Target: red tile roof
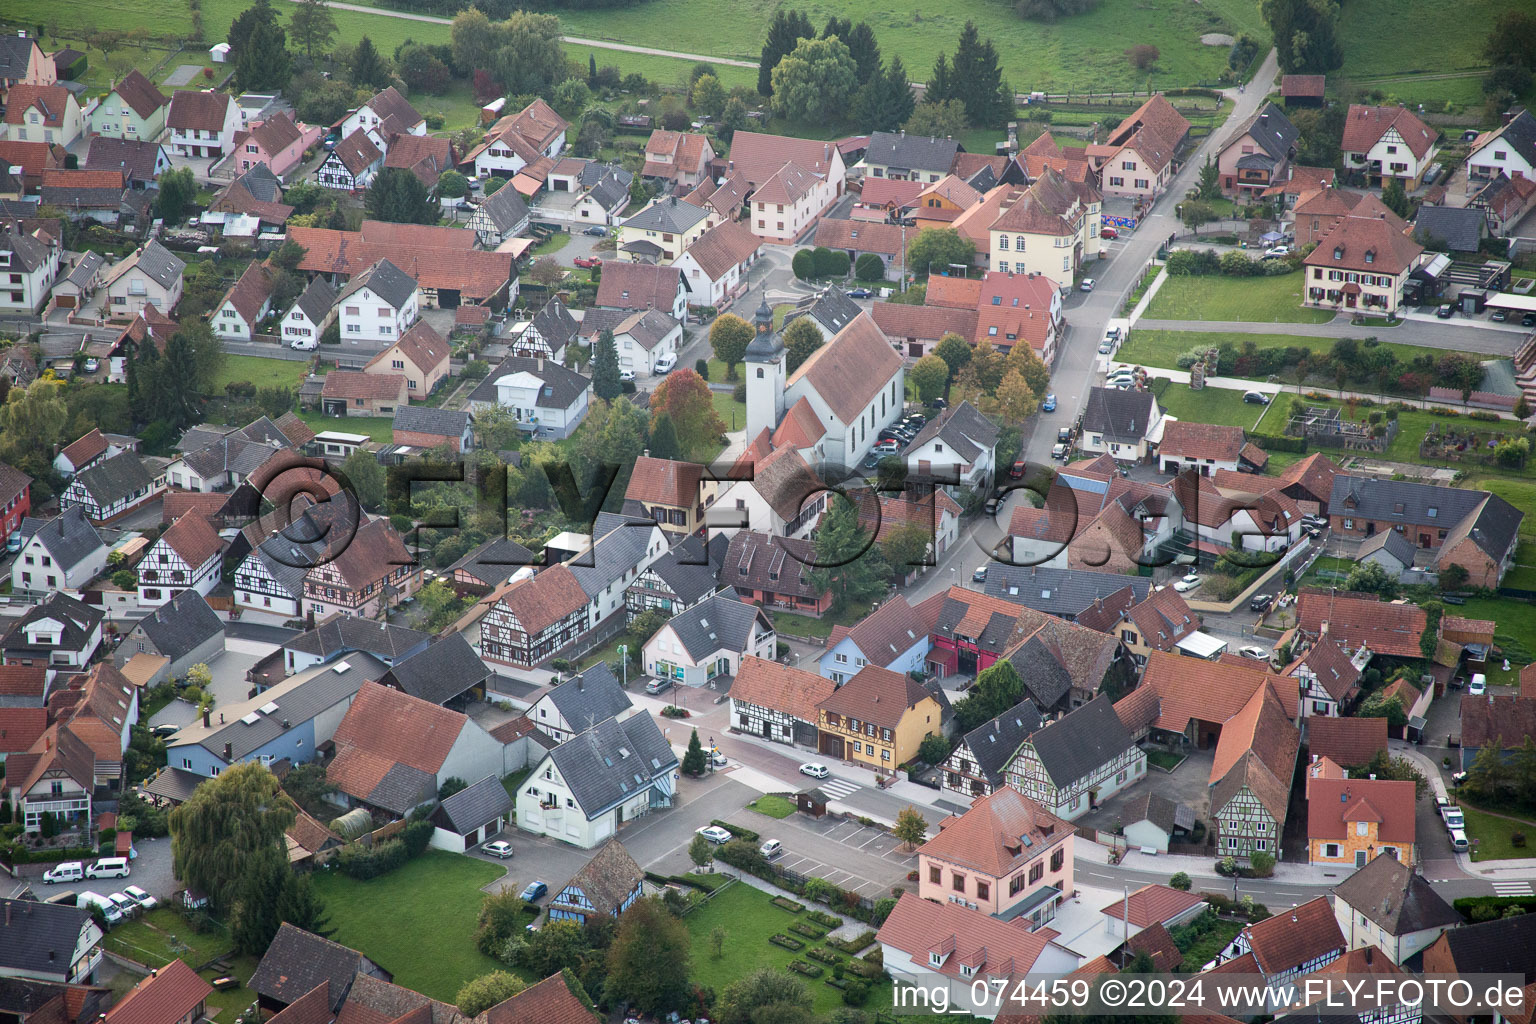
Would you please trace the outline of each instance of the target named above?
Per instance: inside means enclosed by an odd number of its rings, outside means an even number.
[[[168,126],[175,129],[208,131],[218,134],[224,127],[229,104],[233,99],[228,93],[192,90],[178,90],[173,95],[167,118]]]
[[[264,264],[253,262],[245,270],[237,281],[226,294],[220,304],[221,309],[226,303],[234,308],[250,328],[254,329],[260,317],[262,307],[271,297],[275,281],[268,272]]]
[[[1294,969],[1307,962],[1334,952],[1342,953],[1347,946],[1327,897],[1320,896],[1296,907],[1288,913],[1283,911],[1263,921],[1248,926],[1246,930],[1254,957],[1264,973],[1270,975]]]
[[[1372,595],[1331,594],[1327,591],[1308,587],[1301,590],[1297,606],[1298,627],[1308,635],[1319,636],[1326,622],[1329,635],[1351,651],[1366,644],[1374,653],[1397,657],[1421,658],[1420,640],[1427,622],[1424,611],[1414,604],[1382,602]]]
[[[1378,107],[1353,104],[1348,109],[1341,144],[1343,153],[1366,153],[1391,129],[1395,129],[1416,158],[1423,158],[1441,134],[1426,124],[1405,107]]]
[[[1071,825],[1012,787],[1004,786],[974,801],[969,809],[959,816],[952,816],[940,823],[940,831],[917,850],[919,858],[931,857],[976,870],[1000,879],[1037,857],[1047,848],[1065,840],[1069,842],[1074,830]],[[1028,837],[1028,846],[1020,841]]]
[[[503,604],[514,614],[527,633],[535,635],[586,605],[587,597],[574,573],[564,563],[539,571],[533,578],[514,581],[500,587],[481,600],[486,605]]]
[[[1415,819],[1416,799],[1414,782],[1380,779],[1314,779],[1309,783],[1307,795],[1308,813],[1308,836],[1312,839],[1343,839],[1354,833],[1353,823],[1374,821],[1378,826],[1378,836],[1381,841],[1411,844],[1415,842]]]
[[[1502,750],[1519,749],[1526,737],[1536,738],[1536,697],[1487,694],[1481,697],[1463,695],[1460,702],[1461,743],[1464,748],[1479,748],[1497,743]]]
[[[1023,977],[1052,943],[1045,930],[1030,931],[982,913],[952,904],[933,903],[905,891],[878,932],[877,941],[906,955],[920,970],[959,977],[962,963],[973,969],[976,977]],[[944,958],[941,967],[930,964],[930,953],[938,953]],[[907,964],[900,964],[901,969],[910,970]]]
[[[199,514],[188,514],[180,517],[158,538],[172,549],[194,570],[208,562],[222,551],[223,542],[205,517]]]
[[[759,185],[751,198],[753,202],[784,204],[797,203],[811,191],[818,181],[818,175],[793,161],[782,166]]]
[[[790,667],[768,660],[744,655],[730,692],[731,698],[752,705],[786,713],[799,720],[814,723],[818,720],[818,706],[837,689],[833,681],[816,673]]]
[[[366,401],[403,400],[407,391],[406,378],[400,374],[372,374],[359,371],[338,371],[327,373],[322,389],[322,397],[350,401],[358,398]]]
[[[530,986],[521,992],[486,1010],[477,1020],[483,1019],[484,1024],[593,1024],[597,1017],[570,989],[566,981],[564,972],[558,972]]]
[[[669,315],[674,306],[682,272],[680,268],[618,261],[604,261],[596,301],[597,306],[631,310],[657,309]]]
[[[0,707],[0,753],[18,754],[29,750],[48,728],[48,713],[45,707]]]
[[[120,169],[101,169],[65,169],[43,170],[42,183],[44,187],[51,187],[81,189],[121,189],[125,187],[124,172]]]
[[[411,134],[397,134],[389,142],[384,161],[385,168],[399,168],[411,170],[429,189],[435,187],[442,172],[452,168],[455,162],[452,144],[449,139],[433,136],[419,136]]]
[[[1173,420],[1165,423],[1162,440],[1158,452],[1194,459],[1205,459],[1235,462],[1244,444],[1244,432],[1242,427],[1202,423],[1186,420]]]
[[[733,172],[742,174],[752,186],[759,188],[788,163],[793,163],[811,174],[824,177],[831,173],[834,154],[840,164],[841,156],[836,147],[828,142],[764,134],[747,131],[737,131],[733,136],[730,151],[730,162]]]
[[[925,305],[975,310],[980,302],[984,282],[980,279],[942,275],[936,274],[929,277],[925,294]]]
[[[1190,123],[1163,94],[1159,93],[1149,98],[1134,112],[1125,118],[1109,137],[1108,142],[1114,145],[1122,144],[1141,126],[1151,127],[1162,136],[1170,146],[1176,146],[1189,131]]]
[[[43,125],[54,127],[61,127],[69,105],[74,100],[68,90],[59,85],[38,85],[19,83],[11,86],[6,96],[7,104],[4,120],[7,124],[24,125],[26,112],[34,107],[44,114]]]
[[[852,424],[881,390],[889,386],[904,361],[892,348],[885,335],[868,315],[856,317],[824,345],[817,349],[789,378],[788,387],[803,379],[809,383],[844,424]],[[605,267],[604,284],[607,279]]]
[[[936,342],[948,334],[957,334],[969,342],[976,341],[977,317],[975,310],[930,305],[918,306],[880,301],[872,303],[870,313],[875,323],[888,338],[903,342],[909,339]]]
[[[820,709],[829,714],[838,714],[894,730],[900,725],[908,712],[927,700],[933,700],[932,694],[908,675],[870,664],[866,666],[821,702]],[[932,724],[936,731],[939,724],[936,716]]]
[[[135,68],[118,81],[113,91],[134,110],[139,117],[147,118],[160,108],[168,105],[171,101],[145,76]]]
[[[105,1024],[172,1024],[186,1017],[214,991],[213,987],[182,960],[175,959],[141,981],[115,1004],[102,1018]]]
[[[1327,76],[1319,75],[1286,74],[1281,77],[1281,95],[1286,98],[1308,98],[1323,99]]]
[[[1215,752],[1209,781],[1213,787],[1225,778],[1247,754],[1256,754],[1280,785],[1277,809],[1271,801],[1265,801],[1277,818],[1283,817],[1300,741],[1300,733],[1287,717],[1272,693],[1266,686],[1255,691],[1241,711],[1223,724]],[[1266,793],[1258,792],[1259,799],[1265,799]]]
[[[389,765],[403,764],[428,774],[437,774],[468,721],[465,715],[372,681],[363,683],[333,735],[339,756],[344,748],[352,747],[387,760]],[[376,780],[362,793],[371,792]]]
[[[397,352],[424,373],[429,374],[441,367],[446,367],[450,357],[449,346],[445,339],[424,320],[420,320],[400,337],[395,344],[382,351],[366,364],[365,370],[382,364],[383,359],[392,353]]]
[[[0,665],[0,696],[19,696],[34,697],[40,700],[44,697],[47,679],[47,670],[41,665],[16,665]]]
[[[106,452],[109,446],[108,442],[99,428],[93,429],[65,447],[60,453],[77,469]]]
[[[694,509],[700,502],[699,485],[705,469],[698,464],[642,455],[634,462],[631,478],[625,494],[625,499],[688,509]]]
[[[1105,915],[1116,920],[1127,920],[1134,927],[1143,928],[1168,922],[1204,903],[1204,899],[1200,895],[1159,884],[1148,884],[1130,893],[1127,898],[1116,900],[1101,911]]]
[[[923,191],[921,182],[894,179],[865,177],[860,195],[860,202],[865,205],[882,208],[890,207],[899,209],[908,205]]]
[[[426,289],[459,289],[465,302],[487,299],[502,289],[514,275],[512,254],[473,250],[474,232],[461,229],[441,229],[411,225],[377,227],[375,222],[364,222],[362,232],[296,227],[289,228],[288,237],[307,249],[299,270],[352,276],[359,274],[382,259],[389,259]],[[408,252],[402,252],[401,245],[410,245]],[[406,229],[408,236],[396,229]]]
[[[977,299],[977,319],[974,342],[989,341],[996,345],[1010,347],[1021,339],[1037,350],[1044,349],[1054,329],[1051,310],[1055,287],[1049,279],[1039,275],[1009,273],[990,271],[983,278]]]
[[[1306,266],[1348,271],[1398,275],[1410,269],[1424,252],[1423,247],[1404,234],[1385,217],[1364,217],[1351,215],[1340,218],[1339,222],[1319,240],[1315,249],[1303,261]]]
[[[815,245],[835,249],[871,252],[894,257],[902,251],[903,239],[903,229],[898,225],[887,223],[832,219],[823,219],[817,225],[814,240]]]
[[[725,221],[707,230],[688,248],[687,252],[711,280],[720,281],[732,268],[744,264],[758,252],[763,244],[744,223],[737,221]]]

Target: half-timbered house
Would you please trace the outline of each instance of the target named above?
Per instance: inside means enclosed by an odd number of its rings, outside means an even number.
[[[140,605],[152,607],[162,605],[186,589],[194,590],[206,597],[220,581],[222,564],[223,542],[204,516],[192,512],[179,518],[155,541],[138,565],[138,597]]]
[[[351,617],[377,618],[420,588],[422,576],[420,564],[413,561],[400,536],[386,520],[378,519],[358,528],[344,548],[332,559],[309,570],[305,578],[304,605],[317,621],[336,612]]]
[[[649,610],[656,610],[668,616],[674,615],[698,604],[720,589],[719,574],[728,546],[727,538],[716,533],[706,545],[702,537],[692,536],[685,538],[644,569],[626,589],[625,598],[627,612],[631,619],[636,615]]]
[[[582,635],[587,627],[587,597],[575,575],[567,566],[560,564],[541,571],[533,577],[514,580],[496,589],[481,601],[488,607],[479,623],[480,635],[479,652],[484,660],[527,668],[544,663]]]
[[[558,297],[552,297],[510,344],[513,356],[528,357],[543,357],[559,361],[563,361],[568,345],[577,338],[581,325],[570,313]]]
[[[1292,909],[1245,927],[1228,946],[1218,954],[1218,960],[1224,963],[1251,953],[1267,984],[1274,986],[1296,977],[1312,974],[1335,960],[1345,952],[1347,946],[1327,896],[1319,896]]]
[[[1369,655],[1352,657],[1331,637],[1324,635],[1309,649],[1284,669],[1283,674],[1294,678],[1301,693],[1300,712],[1303,717],[1340,717],[1346,713],[1359,695],[1359,680]]]
[[[1026,700],[965,735],[942,765],[940,781],[942,789],[966,799],[989,795],[1006,783],[1006,769],[1027,738],[1042,726],[1043,721],[1033,702]]]
[[[1146,770],[1146,756],[1121,723],[1108,696],[1101,695],[1031,734],[1020,746],[1003,773],[1007,783],[1058,816],[1070,820],[1097,806],[1098,802],[1144,777]]]
[[[617,917],[631,906],[643,894],[644,872],[616,837],[606,841],[592,858],[550,901],[548,916],[550,920],[569,920],[585,926],[589,919],[606,916]]]
[[[350,541],[351,528],[335,529],[327,521],[335,514],[338,525],[350,522],[355,514],[358,528],[367,524],[367,515],[338,509],[328,514],[329,505],[312,506],[286,527],[263,538],[259,522],[246,527],[245,535],[252,548],[237,567],[234,582],[235,606],[298,618],[302,614],[305,578],[310,568],[328,560],[327,547]]]
[[[340,141],[326,157],[315,173],[318,185],[336,190],[355,191],[366,189],[382,166],[384,154],[363,129],[358,129]]]
[[[1246,858],[1261,852],[1279,859],[1300,735],[1281,707],[1278,698],[1266,687],[1259,687],[1241,711],[1225,723],[1214,756],[1210,787],[1210,811],[1219,857]]]
[[[77,474],[60,497],[60,512],[79,506],[84,510],[86,518],[97,525],[113,520],[153,499],[164,487],[163,477],[157,481],[134,452],[125,451],[100,462]]]
[[[793,668],[768,660],[749,656],[743,658],[730,691],[731,712],[730,725],[735,730],[781,743],[814,747],[817,741],[820,704],[834,693],[837,684],[819,674]]]
[[[592,727],[594,723],[611,718],[623,720],[635,711],[633,704],[605,662],[599,662],[578,676],[551,688],[528,709],[527,716],[537,730],[559,744]]]

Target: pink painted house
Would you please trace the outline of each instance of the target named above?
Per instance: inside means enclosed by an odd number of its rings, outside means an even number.
[[[307,149],[317,143],[322,133],[322,128],[297,124],[286,111],[264,121],[253,122],[247,130],[238,131],[234,134],[230,164],[241,175],[259,163],[265,163],[272,172],[280,177],[298,165]]]
[[[919,895],[924,899],[957,904],[1037,929],[1053,919],[1059,905],[1073,893],[1074,827],[1010,786],[1003,786],[989,795],[976,799],[966,813],[941,821],[939,833],[918,849]]]

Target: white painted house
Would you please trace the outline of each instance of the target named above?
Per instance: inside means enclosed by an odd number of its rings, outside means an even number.
[[[230,152],[235,133],[241,129],[241,118],[238,104],[229,93],[211,91],[179,90],[173,94],[166,121],[170,129],[170,147],[174,155],[195,158],[221,157]]]
[[[744,656],[771,659],[776,655],[777,636],[771,621],[759,606],[743,602],[733,597],[715,596],[676,615],[643,645],[643,663],[649,676],[683,685],[700,686],[721,675],[735,676]]]
[[[11,579],[13,592],[52,592],[60,590],[78,590],[105,571],[108,549],[84,515],[84,509],[77,506],[48,521],[25,518],[18,530],[25,539],[12,564]]]
[[[352,279],[338,296],[340,331],[342,338],[349,342],[364,341],[393,342],[404,334],[419,316],[420,292],[416,281],[385,258]]]
[[[253,261],[226,294],[220,305],[212,312],[211,319],[217,338],[250,342],[253,338],[261,321],[272,311],[271,299],[275,281],[262,264]]]
[[[152,545],[138,564],[139,604],[145,607],[158,607],[183,591],[193,589],[205,597],[219,584],[222,567],[223,543],[205,517],[195,513],[189,513],[176,520]]]
[[[185,262],[157,241],[152,240],[110,269],[106,277],[109,306],[114,317],[139,312],[152,303],[161,313],[169,314],[179,302],[183,293],[183,277]]]

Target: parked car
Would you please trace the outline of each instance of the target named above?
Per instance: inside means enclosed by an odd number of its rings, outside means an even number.
[[[527,885],[521,893],[520,898],[526,902],[535,902],[547,893],[548,889],[547,883],[541,880],[534,880]]]
[[[1269,594],[1257,594],[1249,602],[1250,611],[1261,612],[1268,608],[1274,597]]]
[[[153,909],[157,906],[157,899],[140,887],[133,884],[124,888],[123,892],[141,908],[146,911]]]
[[[636,373],[632,370],[621,370],[620,375],[621,382],[632,382],[636,380]]]
[[[1440,306],[1437,311],[1436,316],[1441,319],[1449,319],[1453,317],[1456,308],[1454,304],[1450,303],[1445,303]]]
[[[1115,342],[1107,337],[1099,345],[1097,350],[1099,354],[1111,354],[1114,350]]]
[[[290,349],[297,351],[314,351],[318,346],[318,341],[314,338],[295,337],[290,343]]]
[[[973,582],[984,583],[987,577],[988,566],[985,563],[974,570],[971,578]]]
[[[1024,475],[1026,468],[1026,462],[1023,458],[1017,460],[1010,468],[1008,476],[1012,479],[1019,479]]]
[[[1047,393],[1041,407],[1042,411],[1047,413],[1056,411],[1057,405],[1057,401],[1055,393]]]
[[[1001,499],[996,495],[992,495],[987,498],[984,504],[984,511],[987,516],[995,515],[1001,503]]]
[[[94,879],[114,878],[127,877],[130,873],[130,866],[127,858],[117,857],[99,859],[85,869],[85,876]]]
[[[886,455],[897,454],[900,450],[901,446],[900,442],[895,439],[889,439],[878,442],[871,451],[883,456]]]
[[[1278,245],[1264,252],[1262,259],[1273,259],[1286,258],[1290,256],[1290,249],[1286,246],[1282,245]]]
[[[1096,281],[1092,278],[1084,278],[1079,285],[1079,290],[1083,292],[1091,292],[1094,288]]]
[[[1119,236],[1117,228],[1107,226],[1102,228],[1100,234],[1102,239],[1110,239],[1108,240],[1118,239]]]
[[[1262,661],[1268,661],[1270,657],[1270,651],[1258,646],[1250,646],[1239,648],[1239,654],[1250,659]]]
[[[155,736],[161,738],[165,738],[173,735],[180,730],[181,726],[166,724],[162,724],[153,727],[150,731]]]
[[[90,891],[81,891],[76,898],[76,906],[87,909],[94,908],[100,909],[109,926],[121,923],[124,919],[124,915],[109,898],[101,894]]]
[[[1174,583],[1174,589],[1178,592],[1183,593],[1191,591],[1200,586],[1203,581],[1196,573],[1190,573]]]
[[[24,544],[24,539],[19,531],[13,531],[7,539],[6,546],[7,553],[14,553],[20,551]]]
[[[1477,673],[1472,676],[1467,689],[1468,694],[1474,696],[1482,696],[1486,694],[1487,686],[1486,674],[1481,673]]]
[[[718,770],[722,769],[728,766],[729,762],[725,755],[717,751],[713,751],[709,756],[709,763],[712,768]]]
[[[759,853],[765,858],[771,859],[783,852],[783,846],[782,842],[776,839],[769,839],[761,845]]]
[[[1067,457],[1070,450],[1068,445],[1063,443],[1058,443],[1053,446],[1052,453],[1053,460],[1064,461]]]
[[[1509,313],[1507,309],[1500,308],[1494,310],[1490,315],[1490,320],[1496,322],[1504,322],[1508,320]],[[87,362],[87,371],[92,373],[90,366],[90,359]]]
[[[586,235],[596,237],[607,237],[608,233],[607,229],[599,226],[592,226],[587,228],[582,232]]]
[[[733,837],[731,832],[723,827],[711,825],[697,829],[696,833],[712,843],[722,845],[730,841]]]
[[[863,287],[857,287],[847,291],[847,296],[857,299],[867,299],[872,297],[873,293],[870,289]]]
[[[1069,427],[1063,427],[1058,428],[1057,439],[1057,443],[1070,443],[1071,437],[1071,431]]]
[[[656,695],[664,692],[673,686],[673,681],[669,679],[653,679],[646,684],[645,689],[646,694]]]
[[[1251,404],[1268,405],[1270,400],[1268,396],[1262,392],[1250,390],[1244,392],[1243,399],[1245,403]]]
[[[502,840],[498,840],[482,845],[482,851],[486,854],[501,859],[509,858],[513,856],[513,850],[509,842]]]
[[[106,897],[114,905],[125,918],[134,916],[143,909],[136,902],[122,892],[113,892]]]
[[[813,762],[811,763],[805,763],[799,766],[799,772],[812,778],[823,779],[829,777],[830,771],[825,765]]]
[[[573,260],[573,264],[578,268],[587,269],[593,268],[598,266],[600,262],[598,259],[590,257],[577,257]]]
[[[84,363],[84,371],[87,373],[95,373],[99,368],[99,359],[92,357],[86,359]]]
[[[655,373],[663,375],[670,373],[677,363],[677,354],[669,352],[664,354],[657,359],[655,366]]]
[[[1536,312],[1526,312],[1521,319],[1521,325],[1524,327],[1531,327],[1536,326]]]
[[[1444,822],[1448,829],[1459,829],[1464,828],[1465,820],[1462,810],[1459,807],[1453,806],[1445,809],[1442,815]]]
[[[82,862],[75,861],[61,863],[43,873],[43,880],[45,884],[57,884],[81,881],[84,877],[84,866]]]

